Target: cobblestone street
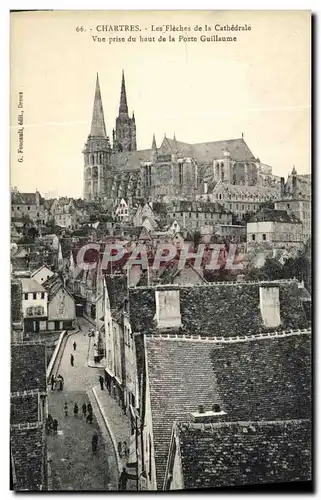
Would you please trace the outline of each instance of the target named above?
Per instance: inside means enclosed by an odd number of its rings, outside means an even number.
[[[81,331],[69,337],[57,372],[64,377],[64,388],[62,392],[49,390],[49,413],[58,420],[58,435],[48,437],[48,449],[51,459],[51,468],[52,474],[51,481],[53,490],[117,490],[118,476],[117,461],[113,445],[97,404],[91,389],[98,383],[99,376],[104,370],[97,368],[88,368],[87,363],[89,342],[88,341],[88,330],[91,326],[86,320],[81,319]],[[93,424],[86,423],[81,411],[82,403],[92,403],[94,418]],[[97,432],[99,440],[97,455],[93,455],[91,448],[91,438]],[[75,401],[79,407],[78,417],[74,417],[73,410]],[[64,404],[67,400],[69,412],[68,418],[64,414]],[[74,356],[74,366],[71,366],[70,359],[71,352]],[[76,351],[73,350],[73,342],[76,342]]]

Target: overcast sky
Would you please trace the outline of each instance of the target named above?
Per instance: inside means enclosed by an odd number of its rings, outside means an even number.
[[[111,136],[118,111],[122,68],[125,74],[129,112],[135,111],[138,149],[150,148],[154,132],[158,146],[165,134],[170,138],[175,133],[178,140],[192,143],[237,138],[243,133],[246,141],[255,156],[272,167],[275,174],[287,176],[295,163],[298,173],[310,173],[310,16],[308,12],[181,12],[100,12],[45,12],[13,13],[11,24],[11,184],[26,192],[38,190],[46,196],[83,196],[83,148],[89,132],[94,94],[96,73],[99,73],[107,132]],[[239,39],[237,43],[199,42],[157,42],[160,32],[150,33],[151,25],[175,24],[192,27],[186,36],[201,36],[193,31],[194,25],[217,24],[249,24],[252,30],[233,33]],[[92,40],[92,35],[99,35],[95,26],[104,24],[138,24],[143,31],[131,36],[155,36],[156,43],[97,43]],[[24,92],[24,126],[23,163],[18,163],[18,92]],[[105,38],[130,35],[130,33],[104,33]],[[232,33],[213,31],[209,36],[213,34],[224,36]],[[84,26],[87,32],[76,32],[76,26]],[[180,33],[171,33],[177,39]]]

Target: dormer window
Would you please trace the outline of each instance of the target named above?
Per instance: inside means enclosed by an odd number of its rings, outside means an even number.
[[[280,311],[279,291],[279,287],[260,287],[260,309],[263,322],[265,327],[270,328],[276,328],[281,324]]]
[[[158,291],[158,289],[155,293],[156,303],[156,319],[158,328],[179,328],[181,324],[180,301],[179,290],[172,290]]]

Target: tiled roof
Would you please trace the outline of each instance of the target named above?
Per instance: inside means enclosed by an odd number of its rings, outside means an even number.
[[[306,481],[311,479],[311,426],[308,420],[291,420],[287,421],[259,422],[249,421],[232,423],[203,424],[181,423],[177,426],[184,484],[185,489],[219,487],[295,481]]]
[[[179,418],[186,419],[189,413],[197,410],[198,405],[220,402],[217,387],[216,378],[212,367],[212,363],[208,354],[209,348],[206,343],[186,342],[174,342],[165,340],[153,339],[146,337],[146,344],[150,395],[157,480],[158,488],[160,490],[164,476],[173,422]]]
[[[220,181],[214,186],[212,193],[215,193],[223,189],[226,193],[231,194],[232,197],[238,197],[243,196],[246,198],[253,197],[253,201],[256,198],[261,198],[267,196],[279,197],[280,193],[280,186],[262,186],[256,185],[252,186],[248,185],[243,185],[231,184]]]
[[[36,203],[36,193],[22,193],[18,192],[12,194],[12,199],[11,197],[12,204],[13,204],[20,205],[18,204],[35,205]],[[40,195],[40,203],[44,201],[43,200]]]
[[[18,392],[32,390],[46,391],[46,348],[44,344],[23,342],[19,344],[11,344],[11,392]]]
[[[205,410],[211,410],[213,403],[219,403],[226,414],[226,420],[233,422],[241,420],[286,420],[311,418],[310,399],[311,395],[310,378],[310,349],[311,335],[306,332],[291,335],[245,339],[233,342],[215,342],[208,340],[184,339],[146,336],[145,340],[152,420],[158,490],[162,487],[170,442],[173,421],[190,420],[190,413],[197,411],[198,405],[204,405]]]
[[[37,491],[41,490],[44,484],[43,466],[44,464],[44,433],[42,424],[26,426],[20,428],[11,428],[11,449],[12,465],[14,472],[14,491]]]
[[[285,210],[277,210],[265,208],[266,209],[261,210],[254,215],[249,222],[261,222],[266,221],[271,222],[284,223],[301,224],[301,222],[294,214],[290,214]]]
[[[154,321],[156,311],[155,290],[180,290],[180,309],[182,324],[179,334],[199,335],[206,337],[228,337],[240,335],[248,335],[267,332],[267,328],[264,326],[260,311],[260,286],[274,286],[279,288],[280,311],[281,323],[279,330],[305,328],[308,324],[301,301],[301,293],[298,281],[294,280],[283,280],[285,281],[238,283],[233,282],[211,283],[193,286],[176,285],[145,287],[129,290],[130,310],[130,318],[133,332],[150,333],[156,332],[157,328]]]
[[[12,279],[11,284],[11,323],[20,322],[22,318],[22,289],[21,282],[18,280],[13,281]]]
[[[206,202],[191,201],[181,200],[177,200],[172,203],[167,205],[167,212],[194,212],[217,213],[227,213],[223,206],[218,203]]]
[[[127,276],[123,275],[118,275],[107,275],[105,279],[106,279],[106,283],[109,296],[111,304],[110,304],[112,309],[116,310],[122,307],[124,300],[127,296]]]
[[[196,159],[198,163],[207,163],[216,158],[222,158],[225,150],[229,151],[231,159],[236,161],[251,160],[255,160],[254,156],[243,139],[242,138],[193,144],[184,143],[175,139],[164,138],[164,139],[159,151],[164,152],[170,151],[174,152],[177,150],[179,155],[192,157]]]
[[[23,293],[34,292],[45,292],[45,288],[34,279],[30,278],[21,278],[22,287],[22,291]]]
[[[38,422],[38,393],[27,394],[29,393],[20,393],[18,394],[12,394],[10,402],[10,425],[20,424],[28,422]]]

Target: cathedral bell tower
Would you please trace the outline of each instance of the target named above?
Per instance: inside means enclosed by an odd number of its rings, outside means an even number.
[[[124,72],[123,70],[122,75],[121,90],[119,110],[119,114],[116,120],[116,126],[113,132],[113,148],[115,152],[122,152],[135,151],[137,150],[136,137],[136,126],[134,112],[131,118],[129,116],[128,111]]]
[[[91,200],[100,199],[107,195],[108,179],[110,176],[111,154],[111,148],[109,139],[106,133],[103,108],[98,75],[97,73],[91,128],[88,138],[83,151],[84,157],[84,199]]]

